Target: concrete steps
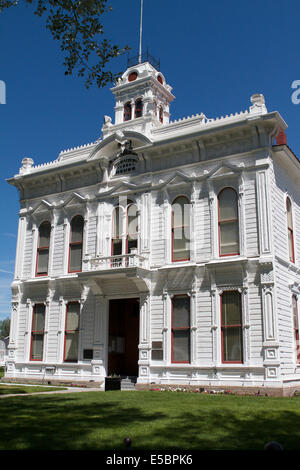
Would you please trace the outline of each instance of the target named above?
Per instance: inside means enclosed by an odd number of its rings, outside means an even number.
[[[121,389],[122,391],[126,391],[135,390],[135,385],[137,381],[137,377],[129,376],[121,376]]]

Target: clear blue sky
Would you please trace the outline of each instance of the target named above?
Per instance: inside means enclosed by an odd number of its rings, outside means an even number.
[[[300,49],[300,34],[299,29],[300,7],[299,0],[288,0],[284,2],[277,0],[208,0],[144,0],[144,23],[143,46],[161,60],[161,68],[176,97],[171,108],[171,120],[202,112],[209,118],[237,112],[249,108],[251,94],[264,93],[268,111],[278,110],[289,126],[287,133],[289,146],[300,156],[300,106],[292,103],[292,81],[300,79],[299,53]],[[33,15],[33,8],[19,0],[20,5],[0,14],[0,80],[5,81],[7,89],[7,104],[0,106],[0,142],[1,164],[0,196],[3,216],[0,232],[0,319],[10,315],[10,286],[13,276],[18,216],[18,191],[6,183],[5,179],[18,173],[22,158],[31,156],[36,164],[55,160],[61,150],[95,141],[100,135],[104,114],[113,116],[114,101],[108,85],[105,89],[85,89],[82,79],[75,77],[65,77],[62,65],[63,58],[58,45],[45,28],[45,20]],[[131,56],[138,53],[139,10],[140,0],[111,0],[113,11],[104,20],[106,36],[118,45],[129,44],[132,48]],[[113,71],[124,71],[126,67],[126,56],[112,64]]]

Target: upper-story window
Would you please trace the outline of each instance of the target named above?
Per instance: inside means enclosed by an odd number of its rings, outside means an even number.
[[[136,99],[135,106],[135,118],[138,118],[142,116],[143,112],[143,104],[142,99],[138,99],[137,101]]]
[[[130,102],[127,102],[124,106],[124,121],[127,121],[131,120],[132,114],[132,106]]]
[[[287,221],[288,235],[289,253],[289,257],[290,261],[294,263],[295,261],[294,242],[293,225],[292,210],[292,206],[290,198],[287,198],[286,201]]]
[[[42,361],[43,359],[44,340],[45,318],[45,304],[35,304],[33,309],[32,324],[31,336],[30,359],[32,361]]]
[[[72,218],[70,226],[70,232],[69,255],[69,263],[68,272],[80,272],[82,269],[83,242],[84,220],[82,216],[78,215]]]
[[[49,221],[45,221],[40,224],[38,231],[38,246],[37,251],[36,272],[36,276],[45,276],[48,274],[49,254],[50,239],[51,231],[51,225]]]
[[[238,211],[238,203],[237,194],[235,190],[231,188],[225,188],[218,194],[218,214],[219,236],[219,252],[220,256],[239,255],[239,234]]]
[[[225,291],[221,296],[221,336],[222,358],[222,362],[237,363],[243,363],[243,349],[242,326],[241,294],[237,291]]]
[[[121,209],[119,206],[115,207],[113,211],[112,224],[112,239],[111,254],[112,256],[121,255],[122,253],[122,232],[121,227],[122,223],[121,214]]]
[[[131,82],[136,80],[138,76],[138,73],[136,72],[131,72],[128,77],[128,81]]]
[[[138,240],[138,210],[136,204],[130,202],[127,208],[127,234],[126,249],[126,253],[130,253],[132,248],[133,249],[137,249],[138,245],[137,246]]]
[[[172,261],[185,261],[190,259],[190,203],[187,197],[183,196],[179,196],[173,201],[172,208]]]
[[[163,108],[161,105],[159,108],[159,120],[162,124],[163,122]]]
[[[126,218],[122,218],[122,208],[119,206],[115,207],[113,211],[112,224],[112,241],[111,252],[112,256],[130,254],[132,249],[137,249],[138,245],[138,213],[137,206],[131,201],[129,201],[126,211]],[[124,230],[122,229],[123,221],[126,225]],[[125,237],[121,237],[123,232],[125,232]]]

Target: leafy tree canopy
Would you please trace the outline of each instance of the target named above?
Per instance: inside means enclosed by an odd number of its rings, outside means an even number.
[[[0,339],[4,339],[5,337],[9,336],[10,330],[10,320],[11,319],[7,318],[1,321],[0,322]]]
[[[106,68],[109,62],[114,58],[126,52],[130,48],[127,46],[120,48],[103,37],[104,31],[103,26],[100,22],[100,18],[107,12],[112,10],[111,6],[106,4],[108,0],[22,0],[26,3],[31,4],[35,7],[34,13],[41,18],[45,13],[47,16],[46,23],[46,27],[50,32],[53,38],[59,42],[61,51],[65,54],[63,65],[65,69],[65,75],[71,75],[76,71],[79,76],[85,78],[85,86],[88,88],[95,83],[99,88],[115,81],[119,74],[115,74]],[[19,0],[0,0],[0,13],[5,9],[19,4]]]

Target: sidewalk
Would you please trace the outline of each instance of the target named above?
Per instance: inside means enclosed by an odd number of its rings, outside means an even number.
[[[87,387],[70,387],[66,386],[64,390],[56,390],[50,391],[50,390],[43,392],[42,391],[30,393],[16,393],[6,394],[0,395],[0,399],[2,398],[22,396],[42,395],[51,394],[56,394],[54,393],[60,394],[65,393],[88,392],[100,392],[104,391],[99,387],[97,388]],[[15,386],[33,387],[35,386],[40,388],[43,387],[48,388],[52,388],[50,387],[56,388],[56,386],[46,385],[35,385],[27,384],[7,383],[1,382],[0,385]]]

